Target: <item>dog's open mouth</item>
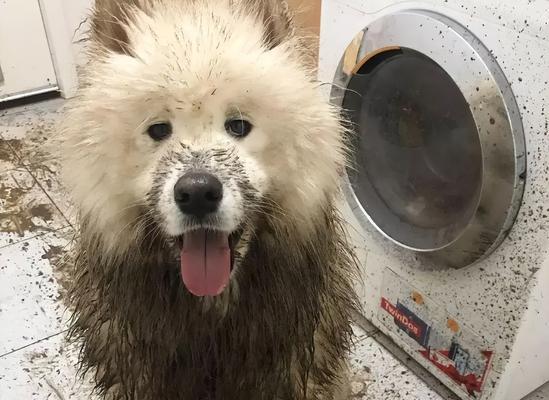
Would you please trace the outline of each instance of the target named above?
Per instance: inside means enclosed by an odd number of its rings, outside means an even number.
[[[181,247],[180,259],[181,263],[181,274],[184,284],[191,293],[197,296],[216,296],[222,293],[229,282],[235,256],[235,249],[244,230],[239,229],[230,234],[225,232],[203,229],[198,229],[186,233],[178,239]]]

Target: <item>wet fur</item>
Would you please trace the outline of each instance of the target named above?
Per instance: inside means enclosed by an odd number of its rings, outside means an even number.
[[[93,20],[91,58],[79,97],[70,105],[62,131],[65,178],[80,213],[80,227],[73,289],[70,296],[74,312],[70,334],[82,344],[82,368],[94,372],[97,392],[108,399],[225,400],[340,400],[346,395],[346,358],[351,341],[351,317],[357,305],[352,286],[355,266],[334,202],[339,190],[337,170],[345,161],[345,148],[338,113],[322,100],[307,68],[285,4],[274,0],[186,0],[136,0],[118,1],[98,0]],[[259,56],[286,79],[263,84],[253,79],[249,92],[273,89],[266,107],[281,121],[264,123],[268,144],[264,148],[218,139],[190,141],[182,138],[161,151],[141,139],[129,139],[139,134],[130,117],[119,109],[131,108],[181,82],[168,70],[158,71],[161,82],[149,86],[150,76],[137,78],[120,73],[136,59],[148,64],[130,38],[143,31],[142,23],[147,14],[154,25],[156,8],[172,11],[180,9],[207,20],[221,6],[236,19],[244,18],[261,28],[248,34],[253,48],[256,32]],[[181,282],[176,241],[166,233],[161,194],[172,173],[198,167],[213,171],[240,198],[245,232],[237,250],[237,266],[228,289],[218,298],[203,300],[190,295]],[[220,78],[200,101],[172,95],[190,115],[199,114],[225,82]],[[227,22],[227,30],[234,28],[235,40],[239,40],[238,29]],[[287,66],[273,66],[273,61],[282,58]],[[277,97],[290,103],[291,109],[277,103]],[[213,21],[225,23],[222,16],[213,15]],[[176,66],[181,61],[175,53],[172,60]],[[112,82],[105,73],[114,69]]]
[[[334,213],[331,209],[317,225],[317,229],[305,238],[272,221],[263,221],[240,268],[238,295],[222,310],[209,306],[187,292],[182,284],[177,263],[162,242],[138,244],[149,251],[137,258],[129,257],[117,262],[103,264],[100,244],[92,237],[83,237],[77,266],[78,274],[73,299],[77,311],[72,327],[72,333],[84,341],[84,362],[89,366],[98,368],[98,389],[105,394],[114,385],[115,398],[144,399],[335,399],[345,372],[344,363],[349,347],[351,334],[350,321],[354,305],[349,273],[352,268],[351,256],[341,238],[341,229]]]

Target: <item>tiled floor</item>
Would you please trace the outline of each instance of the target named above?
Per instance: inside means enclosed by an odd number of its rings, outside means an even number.
[[[67,315],[62,300],[65,284],[65,275],[58,265],[73,237],[73,214],[59,183],[57,162],[45,152],[63,101],[56,100],[31,106],[0,112],[0,400],[49,400],[90,399],[89,383],[84,379],[79,379],[75,365],[76,350],[64,342],[64,332],[67,326]],[[355,400],[442,400],[439,396],[375,340],[375,331],[365,331],[357,328],[357,339],[352,361],[353,370],[352,383]],[[543,395],[532,399],[547,399]]]

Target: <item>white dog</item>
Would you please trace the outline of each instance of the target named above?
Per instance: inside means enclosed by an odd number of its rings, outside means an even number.
[[[97,0],[92,20],[90,58],[79,94],[68,109],[62,130],[65,181],[81,216],[72,302],[75,311],[71,335],[83,341],[82,365],[95,371],[96,389],[105,398],[145,400],[161,399],[286,400],[338,399],[346,396],[346,359],[351,335],[351,315],[357,307],[351,283],[355,267],[334,204],[338,191],[338,170],[346,161],[340,112],[329,105],[319,91],[307,64],[307,48],[296,34],[285,2],[272,0]]]

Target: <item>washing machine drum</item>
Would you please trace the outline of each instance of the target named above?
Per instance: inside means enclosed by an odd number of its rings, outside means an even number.
[[[463,38],[473,38],[462,27],[442,16],[426,12],[408,12],[388,16],[374,24],[382,24],[384,29],[368,26],[350,45],[340,64],[332,97],[343,109],[351,128],[351,138],[354,159],[347,172],[350,197],[356,215],[403,248],[416,251],[435,259],[439,264],[450,267],[463,267],[481,259],[497,247],[514,221],[522,195],[525,168],[524,157],[524,139],[517,107],[507,82],[494,60],[477,40],[467,41]],[[426,38],[430,33],[436,36],[438,46]],[[415,36],[405,29],[415,25]],[[446,50],[442,38],[450,41]]]

